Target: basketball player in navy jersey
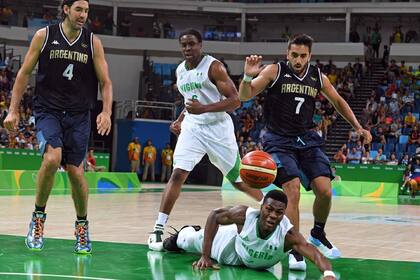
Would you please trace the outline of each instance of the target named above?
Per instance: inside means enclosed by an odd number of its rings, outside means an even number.
[[[111,127],[112,95],[112,85],[108,72],[108,67],[105,59],[103,47],[99,39],[84,27],[89,11],[89,0],[63,0],[61,4],[63,21],[58,24],[52,25],[37,31],[32,41],[22,67],[19,71],[12,92],[12,98],[8,116],[4,122],[8,129],[16,129],[19,122],[19,105],[35,65],[39,62],[33,108],[36,121],[37,137],[43,158],[37,179],[35,207],[29,227],[29,231],[25,240],[26,246],[32,250],[42,250],[44,246],[43,231],[46,218],[45,208],[53,184],[56,171],[62,165],[66,167],[72,188],[72,195],[76,211],[75,233],[76,241],[74,249],[76,253],[86,254],[91,252],[91,243],[89,237],[87,216],[88,188],[84,175],[83,162],[88,146],[89,135],[91,131],[90,112],[96,100],[99,82],[103,100],[103,108],[96,120],[98,133],[102,135],[109,134]]]
[[[263,137],[264,150],[272,155],[273,159],[277,162],[278,170],[274,184],[282,188],[288,197],[289,203],[285,213],[297,230],[299,230],[299,214],[300,186],[301,182],[307,190],[312,189],[316,197],[313,206],[314,226],[310,234],[309,241],[314,245],[327,257],[332,259],[341,257],[340,251],[326,238],[324,229],[329,213],[331,205],[331,181],[332,177],[329,160],[321,149],[324,140],[314,131],[313,117],[316,97],[320,92],[333,104],[335,108],[368,143],[372,140],[369,131],[363,129],[345,100],[339,95],[328,79],[316,66],[310,65],[311,51],[313,39],[304,33],[292,37],[288,43],[287,56],[288,63],[279,63],[261,67],[262,56],[253,55],[246,58],[244,69],[244,77],[240,85],[239,94],[241,100],[248,100],[267,89],[267,94],[265,98],[265,115],[268,132]],[[294,251],[289,254],[289,269],[306,270],[306,264],[302,256]]]

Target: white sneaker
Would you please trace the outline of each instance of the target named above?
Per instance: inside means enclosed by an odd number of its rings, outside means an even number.
[[[154,231],[149,235],[148,242],[148,246],[150,250],[157,251],[163,251],[163,243],[162,239],[164,227],[162,225],[158,224],[156,224],[154,228]]]
[[[306,263],[304,258],[302,261],[300,261],[296,260],[295,256],[291,253],[289,253],[289,270],[306,271]]]
[[[337,259],[341,257],[341,253],[337,247],[336,247],[330,242],[325,238],[326,241],[322,242],[322,241],[310,235],[308,241],[310,243],[316,247],[326,258],[331,259]],[[331,248],[328,247],[323,243],[328,242],[331,246]]]

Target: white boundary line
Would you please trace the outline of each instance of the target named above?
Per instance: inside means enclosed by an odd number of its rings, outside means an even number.
[[[20,276],[33,276],[48,277],[67,278],[77,279],[84,278],[82,279],[101,280],[116,280],[118,279],[106,278],[92,277],[82,276],[62,275],[50,274],[46,274],[26,273],[22,273],[4,272],[0,272],[0,275]]]

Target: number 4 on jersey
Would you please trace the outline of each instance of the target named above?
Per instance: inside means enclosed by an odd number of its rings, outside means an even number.
[[[73,64],[69,64],[65,70],[62,75],[68,79],[69,81],[72,80],[73,74],[73,69],[74,65]]]

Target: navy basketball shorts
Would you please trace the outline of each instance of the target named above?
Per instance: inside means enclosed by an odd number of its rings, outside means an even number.
[[[43,156],[47,145],[51,145],[54,148],[62,147],[62,165],[71,164],[69,165],[79,166],[84,160],[86,156],[91,128],[90,119],[90,111],[78,113],[73,113],[61,111],[44,111],[40,112],[34,112],[36,128],[37,130],[37,138],[39,145],[40,152]]]
[[[264,151],[268,153],[272,156],[278,167],[276,179],[274,183],[279,187],[283,184],[295,178],[299,178],[302,184],[307,191],[311,190],[311,185],[312,180],[318,177],[323,176],[333,179],[330,163],[329,159],[322,150],[323,140],[315,131],[309,131],[303,135],[298,137],[294,136],[282,136],[268,131],[263,138]]]

